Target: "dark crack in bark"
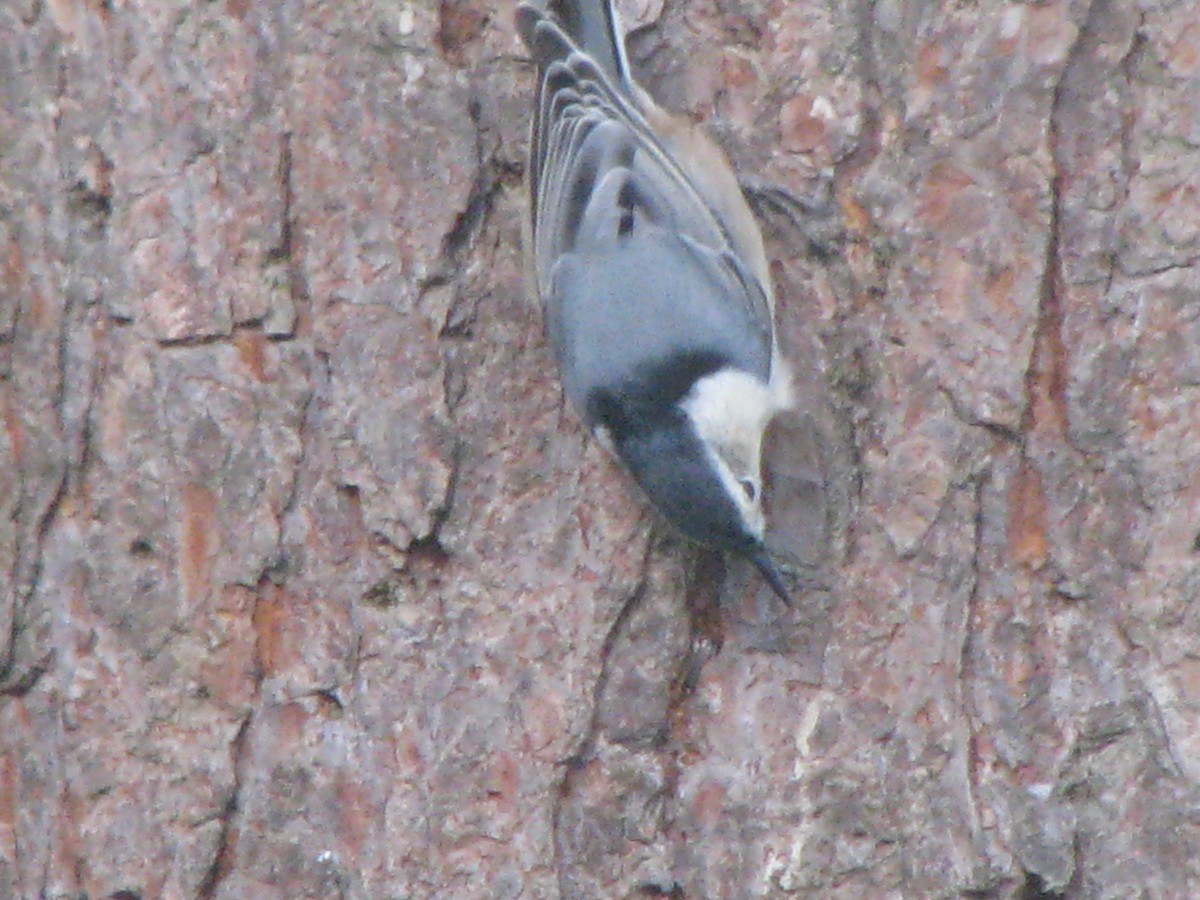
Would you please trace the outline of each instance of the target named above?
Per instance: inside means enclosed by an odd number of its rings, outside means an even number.
[[[17,698],[25,696],[35,688],[43,676],[51,670],[57,658],[57,652],[51,650],[36,660],[33,664],[14,674],[12,670],[14,661],[10,658],[10,666],[0,674],[0,696],[5,696]]]
[[[422,293],[456,277],[462,266],[462,257],[471,247],[474,241],[481,232],[491,211],[494,199],[500,185],[484,145],[484,129],[482,123],[481,101],[474,97],[468,104],[468,112],[471,119],[475,136],[475,176],[465,204],[442,241],[440,270],[422,286]]]
[[[873,221],[853,192],[854,181],[868,172],[884,153],[884,130],[881,109],[885,98],[875,44],[875,0],[857,0],[850,13],[857,35],[855,53],[861,95],[859,139],[853,149],[834,164],[833,195],[843,217],[841,237],[844,250],[855,243],[867,247],[864,266],[869,266],[868,280],[859,277],[843,251],[822,261],[840,303],[828,344],[829,378],[832,417],[838,431],[836,439],[846,450],[842,477],[846,480],[843,549],[844,561],[849,563],[858,549],[857,527],[866,481],[864,451],[869,439],[871,413],[868,406],[874,387],[874,376],[870,368],[872,339],[859,322],[866,307],[877,307],[887,295],[892,261],[877,241]]]
[[[954,682],[958,695],[957,701],[960,711],[959,724],[966,731],[964,745],[965,786],[967,791],[966,808],[971,818],[972,839],[982,856],[983,828],[979,812],[982,781],[976,724],[981,719],[972,694],[972,688],[977,680],[974,662],[974,638],[978,626],[980,585],[985,563],[983,559],[984,499],[990,480],[988,473],[980,472],[973,482],[973,540],[971,564],[972,582],[966,600],[963,621],[963,630],[958,662],[958,669]]]
[[[570,849],[564,846],[562,823],[565,808],[575,793],[575,784],[578,776],[586,767],[596,745],[601,728],[600,722],[605,692],[611,677],[611,662],[615,647],[624,634],[633,615],[648,593],[650,552],[648,543],[642,566],[642,577],[611,623],[600,648],[598,673],[592,689],[591,708],[588,722],[575,751],[561,761],[564,772],[554,799],[551,814],[551,832],[553,841],[556,873],[561,896],[571,896],[568,872]]]
[[[1020,459],[1010,496],[1009,547],[1016,561],[1031,571],[1043,571],[1050,555],[1046,503],[1041,470],[1027,445],[1035,434],[1069,447],[1067,389],[1068,351],[1063,337],[1065,280],[1061,246],[1064,223],[1064,182],[1068,165],[1064,150],[1067,111],[1076,67],[1085,52],[1100,3],[1093,3],[1088,9],[1086,19],[1068,52],[1051,94],[1046,140],[1050,167],[1047,186],[1049,208],[1037,314],[1029,363],[1025,375],[1025,405],[1019,427]]]
[[[1063,214],[1063,162],[1060,144],[1062,131],[1061,112],[1072,61],[1078,51],[1078,38],[1053,92],[1047,136],[1051,169],[1048,186],[1050,206],[1037,320],[1030,365],[1026,372],[1026,402],[1021,431],[1026,437],[1033,430],[1049,431],[1057,436],[1064,437],[1067,427],[1066,382],[1066,350],[1062,334],[1063,320],[1062,297],[1064,289],[1063,270],[1060,249]]]
[[[230,745],[233,771],[233,784],[229,795],[218,817],[220,824],[216,848],[212,861],[197,889],[197,900],[211,900],[216,896],[222,882],[233,868],[236,845],[236,822],[245,775],[246,761],[246,747],[254,712],[249,712],[244,716]],[[256,681],[261,683],[261,668],[256,668]]]
[[[292,140],[292,131],[285,131],[280,136],[279,162],[276,177],[281,203],[278,244],[267,252],[263,265],[265,277],[285,293],[287,302],[290,306],[290,321],[286,310],[282,317],[274,302],[270,303],[264,320],[258,323],[270,339],[277,341],[289,340],[295,337],[297,331],[306,324],[310,314],[308,307],[309,295],[300,260],[296,257],[294,236],[295,204]]]
[[[286,547],[287,521],[296,510],[304,495],[302,476],[309,462],[314,433],[318,431],[317,414],[317,401],[320,388],[325,388],[331,380],[327,359],[309,348],[305,354],[307,387],[297,429],[298,451],[294,464],[288,493],[280,507],[277,517],[278,534],[276,555],[265,574],[280,583],[286,578],[289,565]],[[323,380],[319,386],[316,381],[319,374]]]
[[[279,163],[276,176],[282,201],[281,219],[279,223],[280,239],[278,245],[267,252],[267,262],[279,261],[291,264],[293,260],[293,214],[294,196],[292,140],[292,132],[286,131],[280,135]]]
[[[262,695],[262,685],[267,672],[262,644],[261,621],[259,616],[262,591],[272,589],[265,575],[254,589],[254,600],[250,613],[254,633],[252,706],[244,715],[230,744],[230,751],[233,782],[229,796],[217,817],[220,823],[218,837],[212,861],[197,889],[197,900],[210,900],[217,896],[221,883],[233,869],[238,830],[236,824],[241,807],[241,799],[249,762],[248,744],[250,732]]]
[[[880,110],[883,94],[874,45],[874,25],[876,0],[858,0],[854,6],[852,14],[856,24],[858,73],[862,94],[860,139],[856,147],[839,165],[839,174],[845,177],[852,176],[865,170],[882,153],[882,124]]]
[[[1120,164],[1121,183],[1119,187],[1120,193],[1113,205],[1114,210],[1122,210],[1129,201],[1132,183],[1140,165],[1134,146],[1133,128],[1137,117],[1137,103],[1134,92],[1137,65],[1147,45],[1147,39],[1143,31],[1145,13],[1139,19],[1128,48],[1115,69],[1121,76],[1116,83],[1120,106],[1120,124],[1119,135],[1121,159]],[[1114,276],[1119,266],[1119,249],[1115,247],[1108,253],[1108,268],[1105,290],[1106,295],[1111,289]]]
[[[603,707],[604,694],[611,677],[611,660],[616,644],[623,635],[633,614],[648,592],[647,582],[644,577],[621,607],[606,634],[600,650],[599,671],[592,690],[592,700],[589,721],[576,750],[561,762],[567,767],[568,775],[564,780],[569,792],[570,773],[585,766],[595,747],[600,730],[600,720]]]

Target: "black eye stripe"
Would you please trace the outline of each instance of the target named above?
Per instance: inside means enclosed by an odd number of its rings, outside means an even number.
[[[756,499],[758,494],[758,488],[756,483],[752,479],[745,478],[739,479],[739,483],[743,490],[748,500],[753,503]]]

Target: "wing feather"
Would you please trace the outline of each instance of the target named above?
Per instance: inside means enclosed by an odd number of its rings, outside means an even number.
[[[618,88],[591,58],[579,50],[555,19],[530,5],[521,6],[517,23],[542,73],[535,107],[529,180],[533,202],[531,228],[539,296],[547,297],[554,263],[565,254],[578,251],[581,235],[596,236],[596,227],[583,228],[586,219],[599,216],[604,224],[614,217],[608,192],[596,193],[600,180],[617,174],[625,182],[620,205],[627,216],[658,224],[715,255],[733,281],[745,288],[737,293],[757,320],[769,324],[772,317],[771,289],[766,277],[743,259],[742,247],[686,171],[660,141],[644,115],[638,99]],[[610,224],[619,229],[619,216]]]

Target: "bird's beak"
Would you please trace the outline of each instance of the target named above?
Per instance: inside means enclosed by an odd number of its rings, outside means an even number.
[[[762,575],[764,579],[778,597],[788,606],[794,608],[794,605],[781,574],[765,548],[760,548],[749,557]]]

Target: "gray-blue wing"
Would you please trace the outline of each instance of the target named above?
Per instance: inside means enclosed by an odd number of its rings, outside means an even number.
[[[772,360],[772,332],[753,316],[747,303],[730,301],[752,288],[736,279],[735,270],[715,252],[648,222],[623,242],[589,244],[588,251],[563,254],[553,268],[546,297],[546,319],[551,343],[559,360],[564,388],[570,400],[589,419],[588,400],[596,390],[621,393],[647,382],[662,383],[664,368],[669,372],[702,358],[714,367],[733,366],[768,382]]]
[[[530,7],[522,7],[518,25],[542,72],[532,140],[530,186],[533,195],[532,248],[539,295],[545,304],[552,342],[562,364],[568,395],[578,404],[586,384],[628,376],[636,368],[678,348],[705,342],[713,352],[766,380],[770,371],[772,322],[766,289],[732,250],[728,235],[688,178],[649,129],[634,100],[614,85],[589,57],[577,50],[556,22]]]

